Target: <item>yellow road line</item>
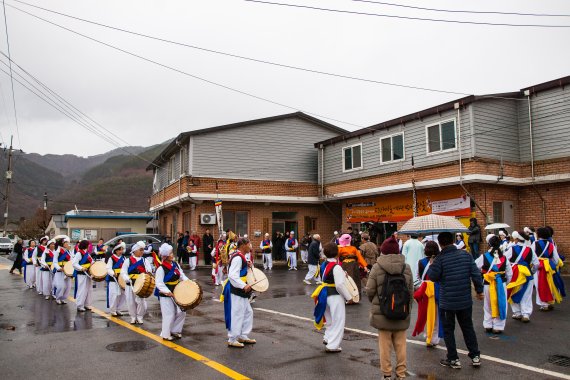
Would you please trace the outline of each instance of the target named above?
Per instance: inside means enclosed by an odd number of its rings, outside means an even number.
[[[250,378],[235,371],[225,366],[202,355],[175,343],[163,340],[162,337],[156,335],[122,320],[111,316],[111,315],[93,307],[91,311],[107,319],[132,331],[144,336],[180,353],[202,363],[232,379],[239,380],[251,380]],[[68,300],[75,303],[75,298],[69,296]],[[8,269],[9,267],[4,268],[4,265],[0,264],[0,269]],[[24,277],[21,273],[20,276]]]
[[[93,307],[91,311],[103,317],[128,329],[146,337],[187,356],[208,366],[232,379],[241,380],[250,380],[247,376],[241,374],[225,366],[191,350],[172,342],[163,340],[162,337],[156,335],[149,332],[148,331],[117,318],[110,316],[110,314],[104,312],[94,307]],[[70,300],[75,301],[72,297],[69,297]]]

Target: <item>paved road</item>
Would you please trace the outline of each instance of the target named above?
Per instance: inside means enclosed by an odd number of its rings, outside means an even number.
[[[134,328],[124,322],[118,324],[105,314],[105,290],[101,282],[95,290],[95,305],[100,312],[76,313],[73,302],[61,307],[38,296],[33,290],[26,290],[21,277],[7,273],[7,260],[0,258],[0,376],[4,379],[30,379],[44,375],[64,379],[80,376],[85,379],[124,378],[129,377],[144,379],[173,378],[181,376],[204,379],[243,378],[276,380],[281,379],[380,378],[376,332],[368,324],[369,301],[347,308],[347,329],[340,354],[325,354],[322,342],[322,333],[311,327],[312,301],[309,296],[315,286],[308,286],[301,283],[305,271],[291,272],[281,269],[268,273],[271,290],[259,296],[254,304],[254,330],[252,335],[259,343],[241,350],[227,348],[222,304],[217,301],[220,289],[210,285],[209,274],[206,269],[188,273],[189,277],[199,280],[204,290],[204,302],[187,316],[183,339],[174,344],[164,343],[157,337],[160,332],[160,309],[156,298],[149,298],[149,312],[142,328]],[[509,319],[505,334],[499,338],[485,334],[482,324],[482,303],[475,301],[474,317],[481,350],[484,357],[482,368],[470,368],[466,355],[461,355],[464,368],[459,371],[440,367],[438,363],[446,351],[439,349],[426,349],[409,331],[408,358],[409,376],[427,379],[463,379],[470,378],[531,379],[570,378],[570,368],[549,363],[549,357],[556,355],[570,357],[570,301],[566,301],[553,312],[533,314],[532,323],[524,325]],[[465,348],[459,335],[459,348]]]

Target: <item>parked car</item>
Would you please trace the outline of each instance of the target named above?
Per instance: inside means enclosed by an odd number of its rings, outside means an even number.
[[[107,251],[106,254],[107,258],[111,256],[112,252],[112,248],[114,248],[116,244],[118,244],[119,239],[122,239],[126,246],[125,255],[130,257],[131,251],[131,247],[139,241],[143,241],[146,245],[149,239],[150,240],[154,251],[158,252],[159,247],[164,241],[164,237],[160,235],[156,234],[123,234],[115,237],[104,243],[107,247]]]
[[[11,240],[7,237],[0,237],[0,252],[9,253],[13,251],[14,245]]]

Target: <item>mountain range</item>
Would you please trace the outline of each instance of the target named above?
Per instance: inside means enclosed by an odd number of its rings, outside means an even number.
[[[43,207],[43,195],[47,192],[48,200],[48,213],[62,213],[74,209],[101,209],[121,211],[148,211],[148,199],[152,192],[152,172],[146,171],[146,167],[165,147],[168,142],[147,147],[131,146],[112,150],[103,154],[86,157],[81,157],[69,154],[62,155],[13,152],[12,183],[10,193],[9,223],[16,226],[22,218],[31,218],[39,207]],[[0,155],[0,172],[5,173],[7,164],[7,154],[4,150]],[[2,175],[0,191],[4,196],[5,188],[5,176]],[[1,202],[3,213],[5,203]]]

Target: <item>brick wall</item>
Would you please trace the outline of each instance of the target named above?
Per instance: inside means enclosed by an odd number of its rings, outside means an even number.
[[[272,221],[272,212],[297,212],[297,217],[298,229],[297,234],[302,234],[306,231],[312,234],[319,233],[324,241],[328,241],[333,238],[333,231],[340,228],[340,208],[339,204],[328,204],[326,207],[322,205],[258,203],[252,202],[223,202],[223,210],[232,211],[248,211],[248,233],[253,243],[253,247],[258,248],[265,232],[271,233]],[[216,240],[218,237],[217,225],[200,225],[200,214],[205,213],[214,213],[214,201],[194,205],[194,211],[190,204],[183,204],[179,207],[170,207],[160,211],[159,227],[162,232],[161,224],[165,215],[167,218],[167,223],[171,223],[172,219],[172,214],[178,213],[178,221],[177,232],[183,232],[182,219],[183,212],[191,212],[191,231],[195,230],[201,237],[209,227]],[[305,217],[316,218],[316,230],[312,230],[305,226]],[[254,237],[254,230],[259,230],[263,233],[261,237]],[[264,230],[264,222],[267,222],[268,230]]]
[[[329,184],[325,186],[325,194],[331,196],[341,193],[358,190],[363,190],[371,188],[395,185],[406,183],[411,183],[412,177],[412,170],[401,171],[374,176]],[[477,158],[467,160],[463,162],[463,175],[475,174],[494,175],[498,177],[502,174],[504,177],[527,178],[531,176],[531,171],[530,164],[526,163],[522,164],[510,162],[503,162],[502,167],[500,162],[496,160],[481,159]],[[455,177],[459,176],[459,169],[458,162],[456,161],[446,165],[442,165],[426,167],[415,170],[414,177],[417,182],[444,178]],[[535,176],[539,176],[566,173],[570,172],[570,158],[563,159],[543,161],[535,163]]]

